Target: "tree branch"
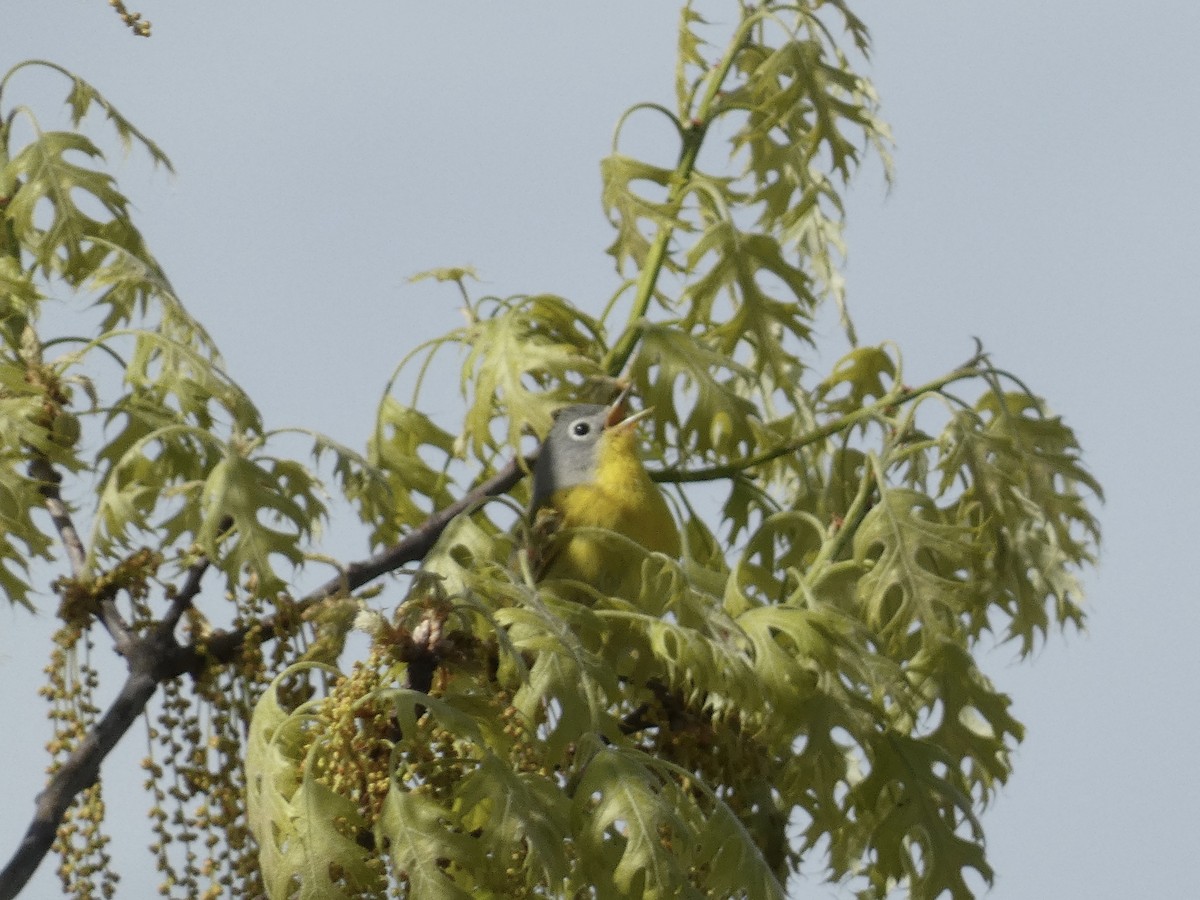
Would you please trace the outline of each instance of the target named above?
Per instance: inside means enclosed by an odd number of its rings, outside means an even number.
[[[492,477],[480,484],[457,501],[429,516],[424,522],[395,544],[364,560],[347,565],[344,572],[326,582],[295,602],[288,613],[289,618],[332,596],[358,589],[382,575],[424,558],[454,517],[470,510],[486,499],[505,493],[521,480],[536,460],[536,452],[523,458],[513,458]],[[237,658],[251,629],[247,626],[229,631],[220,631],[200,641],[178,648],[167,665],[172,674],[199,673],[206,665],[227,663]],[[277,619],[272,617],[255,624],[254,629],[270,634]]]
[[[22,890],[52,846],[59,826],[66,811],[76,796],[97,781],[101,763],[145,708],[162,678],[156,663],[167,655],[157,639],[141,638],[125,654],[131,670],[127,680],[105,714],[51,777],[45,790],[37,797],[34,817],[12,859],[0,874],[0,900],[11,900]]]
[[[144,637],[134,632],[120,613],[114,595],[100,598],[95,614],[114,641],[114,650],[126,659],[130,675],[107,711],[50,778],[46,787],[37,798],[34,817],[10,862],[0,873],[0,900],[14,898],[23,889],[53,845],[61,820],[77,795],[97,782],[102,762],[144,710],[160,682],[174,675],[164,671],[163,664],[180,648],[172,635],[180,617],[200,589],[200,581],[210,562],[203,558],[188,569],[188,577],[161,623]],[[60,490],[61,477],[44,455],[36,454],[29,465],[30,476],[38,480],[46,508],[63,542],[73,579],[84,580],[87,553]]]
[[[666,468],[649,473],[655,482],[677,483],[700,482],[726,479],[811,445],[869,419],[888,408],[902,405],[926,394],[938,392],[954,382],[983,375],[983,371],[974,367],[974,362],[915,388],[908,388],[882,397],[874,403],[860,408],[809,432],[798,439],[749,457],[722,465],[690,470]]]
[[[202,578],[210,566],[208,557],[202,556],[189,567],[184,584],[175,595],[167,612],[156,626],[160,633],[167,635],[173,634],[184,612],[192,606],[192,601],[199,592]]]

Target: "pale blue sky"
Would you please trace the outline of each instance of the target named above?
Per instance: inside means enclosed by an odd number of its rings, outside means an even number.
[[[1088,634],[1053,638],[1031,663],[1016,665],[1009,647],[991,653],[987,666],[1029,729],[1011,782],[983,817],[997,879],[990,898],[1183,898],[1195,891],[1191,861],[1200,843],[1200,729],[1195,714],[1200,686],[1200,592],[1188,576],[1200,514],[1194,471],[1200,318],[1200,177],[1195,160],[1200,104],[1200,5],[1158,0],[979,3],[871,1],[854,6],[875,32],[873,75],[897,140],[895,186],[886,194],[876,165],[869,164],[849,203],[849,298],[862,340],[898,342],[912,383],[937,374],[969,356],[973,335],[1067,416],[1106,490],[1104,559],[1090,584]],[[173,3],[145,0],[156,34],[148,41],[130,38],[102,0],[0,0],[0,69],[28,56],[53,59],[92,81],[171,155],[179,175],[150,174],[142,156],[114,162],[152,247],[272,426],[307,425],[354,444],[365,440],[380,389],[396,361],[420,339],[457,324],[454,293],[406,276],[438,265],[474,264],[494,294],[551,291],[593,305],[613,287],[597,167],[620,111],[637,100],[670,100],[677,5],[666,0],[577,3]],[[10,724],[41,719],[36,690],[46,628],[20,611],[0,613],[0,663]],[[43,761],[36,753],[43,739],[31,724],[2,739],[0,854],[6,859],[27,822]],[[126,851],[121,897],[147,897],[156,881],[138,837]],[[14,89],[48,119],[65,90],[40,75]],[[117,822],[144,822],[145,796],[122,798],[117,780],[107,798]],[[144,748],[133,734],[105,770],[129,772]],[[360,547],[335,525],[330,552],[355,558]],[[57,894],[49,863],[27,897]],[[809,881],[794,896],[840,897],[839,889]]]

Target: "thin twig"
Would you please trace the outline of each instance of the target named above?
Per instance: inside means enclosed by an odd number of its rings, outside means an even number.
[[[202,556],[188,568],[186,578],[183,585],[175,595],[167,612],[159,622],[156,627],[165,634],[172,634],[179,622],[184,612],[192,606],[192,602],[199,592],[203,576],[210,566],[210,561],[206,556]]]
[[[188,569],[184,584],[173,596],[171,604],[163,618],[158,622],[157,627],[162,636],[173,635],[182,616],[193,604],[194,599],[199,593],[203,576],[212,564],[207,556],[201,555]],[[226,532],[233,524],[232,518],[226,516],[218,525],[218,532]]]
[[[44,499],[45,506],[59,534],[65,549],[73,577],[78,578],[82,576],[86,563],[86,552],[78,532],[75,527],[68,508],[62,499],[60,489],[61,477],[46,457],[39,453],[34,455],[29,465],[30,476],[40,483],[39,490]]]
[[[135,636],[118,609],[115,598],[108,597],[100,600],[99,605],[98,619],[112,638],[116,652],[123,656],[127,656],[134,644]]]
[[[29,464],[30,475],[40,483],[39,490],[43,497],[45,506],[59,534],[70,565],[72,577],[79,581],[84,578],[87,554],[68,507],[62,498],[60,489],[61,477],[45,455],[36,453]],[[130,647],[133,636],[130,626],[121,614],[113,597],[106,597],[99,600],[97,617],[113,639],[117,652],[125,656]]]
[[[882,397],[874,403],[851,412],[805,434],[799,438],[749,457],[722,465],[690,470],[667,468],[649,473],[655,482],[681,483],[711,481],[725,479],[795,452],[863,422],[892,407],[903,405],[923,395],[940,391],[953,382],[983,375],[983,370],[965,367],[915,388],[905,389]]]
[[[618,724],[621,733],[628,736],[653,727],[658,727],[659,723],[647,717],[650,707],[649,702],[644,702],[623,717]]]

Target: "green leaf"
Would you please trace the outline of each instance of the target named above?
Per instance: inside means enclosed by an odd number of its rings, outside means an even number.
[[[46,69],[66,77],[72,84],[65,101],[70,110],[72,125],[78,128],[94,104],[105,113],[105,117],[128,152],[135,142],[142,146],[151,156],[155,163],[173,171],[170,161],[157,145],[132,124],[104,95],[88,82],[59,65],[48,61],[35,59],[23,61],[11,67],[0,79],[0,94],[5,89],[12,78],[22,69]]]
[[[960,762],[949,776],[958,780],[962,791],[985,803],[1007,779],[1012,769],[1011,752],[1024,737],[1024,728],[1011,714],[1012,701],[1008,696],[997,691],[992,683],[980,670],[968,651],[959,643],[945,641],[939,646],[923,649],[912,662],[906,674],[916,690],[921,693],[930,709],[940,705],[935,727],[928,734],[928,739]],[[916,722],[919,729],[924,723]]]
[[[681,7],[678,37],[675,80],[677,104],[680,116],[686,116],[690,107],[691,92],[689,88],[709,67],[701,50],[708,44],[696,32],[692,26],[707,24],[701,15],[686,4]]]
[[[764,712],[763,688],[755,673],[750,657],[737,640],[738,634],[730,621],[726,634],[710,634],[698,628],[683,626],[655,616],[628,610],[597,610],[596,614],[603,624],[606,652],[619,673],[638,684],[658,683],[668,685],[686,701],[702,709],[716,721],[727,720],[734,716],[757,727]]]
[[[800,572],[809,565],[824,542],[826,529],[812,515],[802,512],[781,512],[766,517],[747,545],[734,567],[731,586],[742,599],[741,605],[778,603],[794,591],[800,580]]]
[[[71,77],[72,85],[66,101],[71,108],[72,124],[78,127],[94,103],[105,113],[105,118],[115,130],[127,153],[135,141],[147,151],[155,163],[162,165],[169,171],[174,171],[169,159],[156,143],[147,137],[119,112],[117,108],[109,101],[92,85],[79,77],[51,64],[38,61],[32,64],[45,65]]]
[[[97,240],[110,241],[114,235],[106,224],[84,213],[76,200],[76,195],[86,195],[112,217],[109,222],[128,219],[128,201],[115,187],[115,182],[108,174],[78,165],[67,159],[68,152],[98,159],[103,154],[87,137],[74,132],[39,133],[36,139],[16,154],[0,172],[0,181],[19,184],[4,211],[18,240],[32,251],[38,265],[47,276],[61,275],[78,286],[96,264]],[[35,220],[35,212],[44,205],[51,212],[49,221],[43,228]]]
[[[738,360],[758,377],[768,374],[776,385],[791,386],[798,377],[799,360],[784,346],[788,336],[804,344],[810,343],[812,313],[817,303],[803,269],[787,261],[779,241],[769,234],[742,232],[729,220],[720,220],[709,226],[688,252],[687,271],[699,272],[710,255],[714,258],[702,275],[694,278],[684,291],[689,311],[682,324],[689,330],[700,329],[719,353]],[[732,311],[722,322],[714,319],[714,307],[723,295]],[[775,281],[785,290],[783,299],[770,295],[763,285]]]
[[[975,896],[965,881],[964,870],[973,869],[990,885],[993,871],[985,860],[981,828],[972,808],[972,801],[954,782],[955,759],[930,741],[886,730],[868,743],[869,774],[851,788],[846,800],[846,815],[870,828],[870,845],[874,861],[868,877],[875,890],[883,894],[896,881],[907,881],[914,897],[937,898],[948,892],[952,900],[969,900]]]
[[[256,576],[259,596],[270,596],[287,589],[287,580],[278,575],[272,557],[277,556],[297,567],[304,561],[304,543],[313,537],[319,522],[326,515],[326,507],[318,495],[318,483],[310,472],[294,461],[267,457],[248,458],[235,444],[227,448],[224,458],[209,471],[197,498],[200,509],[201,523],[195,537],[208,556],[224,571],[231,583],[236,583],[244,571]],[[278,523],[284,527],[274,528],[267,521]],[[227,533],[230,540],[219,541]]]
[[[287,588],[287,581],[277,573],[278,559],[295,567],[304,563],[306,543],[313,538],[327,511],[318,480],[300,463],[261,454],[261,441],[235,435],[223,444],[206,429],[171,423],[144,434],[127,447],[108,445],[106,456],[116,456],[104,477],[95,517],[92,552],[103,555],[113,547],[128,547],[139,534],[151,535],[164,548],[184,538],[200,547],[233,585],[245,574],[253,576],[258,596],[270,596]],[[122,410],[131,413],[128,431],[140,432],[147,426],[137,418],[137,407],[126,405]]]
[[[224,370],[219,359],[206,354],[203,340],[198,348],[192,344],[198,335],[164,326],[155,332],[143,329],[123,330],[106,333],[95,341],[98,345],[119,337],[134,337],[134,349],[126,366],[125,377],[131,387],[159,408],[176,408],[184,419],[211,429],[220,414],[228,415],[233,430],[261,434],[263,429],[261,415],[255,405],[240,387]]]
[[[472,266],[461,266],[457,267],[443,267],[422,271],[409,277],[409,282],[414,283],[429,279],[435,280],[439,282],[455,282],[461,284],[469,278],[475,281],[480,280],[476,271]]]
[[[103,470],[93,522],[90,553],[103,554],[112,548],[129,547],[138,536],[155,532],[158,526],[153,517],[161,504],[171,510],[162,523],[161,543],[163,547],[185,534],[195,535],[199,531],[201,519],[199,507],[194,502],[196,492],[222,454],[218,440],[205,429],[184,424],[173,418],[171,409],[129,397],[110,413],[110,417],[123,416],[127,425],[96,455]],[[186,496],[191,501],[172,508],[169,503],[177,496]]]
[[[42,296],[33,284],[30,274],[22,270],[17,259],[0,252],[0,338],[14,350],[19,346],[21,335],[31,319],[36,318]],[[0,236],[0,250],[3,250],[4,240]],[[0,235],[4,225],[0,222]]]
[[[357,506],[363,521],[373,526],[372,540],[377,546],[394,542],[402,532],[418,525],[431,513],[448,505],[454,500],[447,471],[454,451],[454,437],[433,423],[429,417],[414,408],[402,405],[391,396],[386,396],[380,404],[375,430],[368,444],[367,462],[383,481],[384,490],[379,490],[373,482],[357,476],[349,482],[347,495]],[[429,457],[439,458],[439,466],[430,465]],[[367,469],[358,469],[365,475]]]
[[[755,407],[744,395],[753,374],[699,339],[671,326],[644,322],[638,325],[640,348],[630,367],[630,377],[644,403],[653,409],[651,416],[658,445],[672,447],[680,456],[701,455],[734,456],[749,452],[753,438],[747,419],[755,413]],[[682,397],[692,402],[683,407]]]
[[[492,314],[474,322],[463,336],[463,343],[470,348],[462,369],[462,389],[471,402],[466,416],[464,436],[478,457],[485,458],[485,449],[496,444],[490,427],[498,409],[505,409],[509,418],[505,442],[512,447],[520,446],[520,437],[527,427],[541,434],[549,429],[552,411],[576,395],[582,382],[602,374],[598,362],[603,350],[598,323],[561,298],[548,294],[495,301]]]
[[[49,394],[46,386],[30,376],[31,368],[23,362],[7,359],[7,354],[0,352],[0,451],[15,463],[21,460],[29,461],[36,452],[55,465],[73,472],[82,470],[86,465],[76,454],[73,441],[66,441],[63,434],[55,431],[54,423],[47,421],[48,413],[59,405]]]
[[[1082,590],[1075,572],[1094,561],[1099,539],[1099,525],[1088,508],[1085,491],[1102,498],[1100,486],[1081,464],[1078,441],[1061,419],[1047,415],[1040,400],[1025,394],[999,394],[992,392],[980,399],[974,412],[962,411],[949,422],[940,440],[941,493],[945,494],[960,476],[967,482],[954,508],[962,519],[978,524],[987,554],[971,570],[989,593],[994,608],[1002,609],[1007,619],[1007,638],[1020,641],[1022,655],[1033,651],[1038,636],[1047,634],[1052,620],[1057,624],[1082,623]],[[975,627],[988,627],[981,613]]]
[[[13,453],[6,440],[0,447],[0,589],[12,604],[18,603],[32,610],[29,575],[32,561],[36,559],[53,560],[53,540],[41,531],[32,517],[33,511],[40,508],[44,501],[37,483],[23,474],[24,455]],[[0,423],[6,418],[4,411],[0,408]]]
[[[379,826],[380,834],[387,837],[392,865],[408,886],[410,897],[432,900],[472,900],[473,894],[456,883],[446,870],[453,863],[468,873],[482,864],[477,842],[456,828],[453,816],[429,797],[407,791],[394,785],[386,797]]]
[[[880,501],[869,511],[853,537],[854,560],[868,568],[859,585],[859,595],[864,606],[864,619],[889,647],[904,655],[916,628],[916,640],[924,644],[960,629],[959,617],[985,600],[969,576],[978,564],[981,553],[974,529],[954,522],[925,495],[906,489],[882,488]]]
[[[883,398],[895,389],[899,371],[898,363],[888,353],[884,347],[858,347],[849,352],[839,360],[832,371],[816,389],[824,409],[843,414],[855,411],[874,400]]]
[[[535,657],[512,702],[526,722],[534,723],[543,746],[544,758],[555,765],[565,758],[568,750],[582,735],[589,733],[616,734],[617,728],[608,707],[611,699],[620,695],[617,674],[598,653],[584,645],[580,635],[596,636],[602,629],[594,613],[579,604],[559,600],[547,593],[530,597],[514,593],[513,598],[524,602],[522,606],[496,609],[495,622],[507,631],[509,642],[518,651]]]
[[[382,891],[383,883],[378,869],[368,865],[370,855],[355,838],[370,828],[355,804],[329,788],[313,771],[313,755],[321,745],[311,740],[310,728],[316,721],[311,712],[320,699],[290,712],[281,705],[277,692],[281,683],[308,670],[337,674],[334,669],[309,664],[284,671],[258,701],[251,719],[246,759],[248,824],[259,845],[259,860],[267,893],[271,900],[337,900]]]
[[[806,4],[789,8],[795,18],[787,24],[782,16],[773,16],[774,23],[785,29],[789,39],[773,46],[763,39],[746,43],[735,61],[742,80],[727,91],[721,103],[722,112],[744,112],[744,122],[731,139],[734,156],[745,154],[745,174],[755,185],[749,203],[761,211],[758,226],[765,231],[779,231],[783,245],[797,253],[815,283],[817,295],[831,295],[839,304],[844,326],[853,344],[855,336],[844,302],[844,284],[839,264],[845,252],[842,230],[843,207],[828,170],[848,180],[860,157],[858,142],[876,148],[888,172],[890,134],[877,115],[878,102],[870,82],[853,71],[846,55],[832,45],[827,27],[814,8]],[[841,2],[831,5],[839,9],[860,50],[866,51],[866,30]]]
[[[553,780],[537,773],[516,771],[493,753],[483,757],[478,768],[466,776],[457,792],[466,819],[479,823],[484,844],[495,858],[504,859],[516,851],[523,855],[530,886],[541,883],[553,887],[562,884],[569,874],[570,865],[563,837],[569,834],[570,807],[568,798]]]
[[[650,248],[650,239],[643,230],[666,226],[680,227],[673,206],[665,201],[665,193],[673,178],[672,170],[646,163],[618,153],[613,153],[601,161],[602,201],[604,209],[616,231],[616,238],[606,251],[614,257],[618,271],[622,271],[628,263],[638,269],[646,262]],[[638,181],[657,186],[664,200],[651,200],[638,193],[633,187]]]
[[[166,275],[149,253],[131,222],[121,224],[127,233],[119,243],[97,240],[97,246],[109,252],[89,274],[85,288],[99,293],[94,304],[109,309],[100,327],[105,333],[96,342],[107,342],[124,334],[138,334],[139,330],[121,331],[122,326],[132,325],[157,313],[160,320],[155,328],[140,330],[194,352],[217,370],[222,370],[222,360],[211,337],[201,324],[192,317],[175,293]],[[163,346],[155,348],[160,353],[170,352]]]
[[[784,900],[786,892],[782,881],[772,872],[755,837],[720,798],[713,798],[712,807],[694,826],[697,833],[693,845],[693,857],[704,872],[703,885],[709,897],[741,897],[768,900]]]
[[[574,792],[573,829],[581,848],[581,859],[584,869],[600,888],[611,884],[625,896],[657,898],[678,896],[685,880],[680,858],[686,850],[689,828],[678,812],[676,792],[633,752],[598,746],[592,741],[590,754],[583,768]],[[662,851],[663,840],[680,843],[680,853]],[[616,855],[616,868],[609,870],[604,862]]]

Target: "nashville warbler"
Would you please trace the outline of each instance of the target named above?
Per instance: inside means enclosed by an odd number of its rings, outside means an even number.
[[[636,424],[649,410],[627,416],[625,392],[610,405],[576,404],[560,409],[539,454],[533,474],[532,516],[535,547],[534,574],[540,580],[567,580],[584,583],[597,593],[636,600],[640,586],[641,555],[622,541],[601,533],[600,529],[617,533],[645,549],[679,557],[680,535],[664,497],[643,466],[638,448]],[[572,597],[585,597],[592,592],[577,590]]]

